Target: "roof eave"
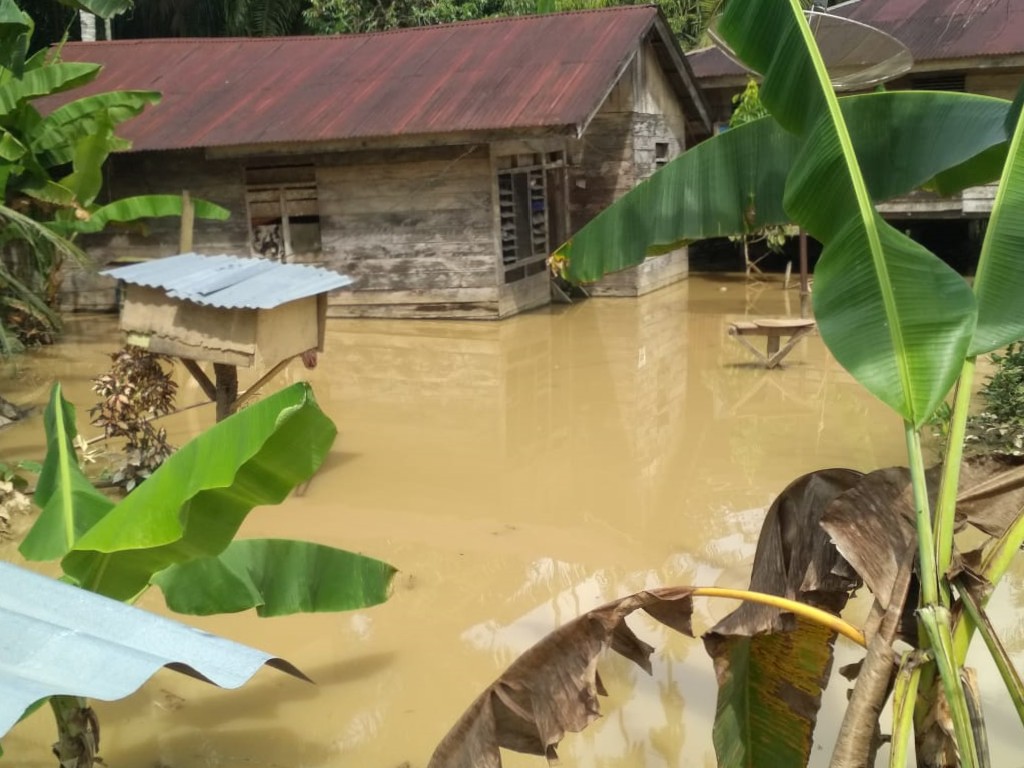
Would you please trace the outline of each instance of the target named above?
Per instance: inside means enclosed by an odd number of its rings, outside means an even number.
[[[660,8],[655,7],[651,21],[639,36],[634,47],[619,65],[605,90],[584,118],[576,126],[576,138],[581,137],[630,66],[636,59],[643,45],[650,39],[653,44],[660,63],[675,91],[683,103],[688,125],[695,123],[702,129],[704,137],[711,135],[713,128],[710,109],[687,61]],[[692,119],[695,112],[698,120]]]

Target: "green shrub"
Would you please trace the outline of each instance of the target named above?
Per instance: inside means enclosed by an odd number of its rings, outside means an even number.
[[[994,352],[990,357],[997,369],[981,388],[980,394],[984,402],[984,410],[968,419],[967,443],[972,453],[992,453],[1015,456],[1024,456],[1024,346],[1019,341],[1009,345],[1002,354]]]

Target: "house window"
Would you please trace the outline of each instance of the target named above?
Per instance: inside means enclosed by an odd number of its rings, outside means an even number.
[[[511,283],[547,270],[546,260],[552,250],[565,240],[567,231],[566,214],[567,179],[564,152],[518,154],[498,158],[498,185],[501,251],[505,283]]]
[[[669,162],[669,142],[655,142],[654,164],[656,169],[660,168]]]
[[[250,251],[253,255],[280,261],[300,260],[319,252],[321,248],[320,219],[314,166],[309,165],[246,168],[246,199],[249,227]]]

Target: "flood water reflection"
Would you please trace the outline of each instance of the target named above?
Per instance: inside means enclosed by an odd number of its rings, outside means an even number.
[[[621,594],[660,584],[745,585],[760,522],[772,497],[799,474],[833,465],[867,470],[904,462],[901,425],[833,361],[816,335],[804,340],[779,370],[764,371],[725,332],[728,321],[749,315],[797,315],[796,295],[775,282],[752,288],[739,278],[701,276],[640,299],[593,300],[496,322],[330,321],[326,348],[317,370],[290,367],[283,381],[306,377],[340,432],[327,463],[300,497],[252,513],[241,535],[305,538],[378,556],[399,568],[394,597],[384,605],[356,613],[265,619],[246,614],[187,622],[288,658],[318,682],[315,688],[266,669],[241,691],[223,692],[164,670],[128,701],[96,705],[103,725],[103,753],[110,766],[252,766],[393,768],[425,765],[432,749],[465,707],[516,655],[560,623]],[[559,751],[566,766],[713,766],[709,724],[714,710],[713,670],[699,642],[669,638],[665,629],[638,621],[642,636],[657,647],[652,678],[618,658],[605,659],[601,673],[610,692],[604,718],[583,734],[568,736]],[[113,317],[73,318],[65,342],[12,364],[1,379],[5,396],[44,404],[50,379],[59,378],[82,414],[93,401],[87,385],[119,343]],[[50,767],[51,721],[41,712],[19,726],[3,743],[12,765]],[[39,457],[43,447],[40,416],[0,434],[0,458]],[[1018,616],[1024,597],[1020,573],[996,600],[1014,654],[1024,653],[1024,630]],[[168,419],[172,440],[182,442],[212,421],[212,409],[203,407]],[[701,603],[694,619],[699,632],[733,606]],[[543,766],[543,759],[508,755],[506,766]],[[1014,739],[1012,715],[989,714]],[[197,388],[183,380],[182,403],[199,400]],[[837,727],[833,716],[818,732],[826,746]],[[162,611],[162,598],[153,591],[140,604]],[[840,708],[844,693],[837,689],[828,699]]]

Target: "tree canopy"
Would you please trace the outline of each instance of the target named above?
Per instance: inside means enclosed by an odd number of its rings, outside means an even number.
[[[112,19],[112,37],[117,38],[249,36],[355,33],[455,22],[490,17],[644,4],[647,0],[218,0],[147,0],[137,3]],[[659,5],[684,49],[704,43],[705,29],[721,0],[660,0]],[[36,12],[40,43],[55,43],[66,33],[74,40],[78,35],[77,12],[59,0],[40,0]]]

